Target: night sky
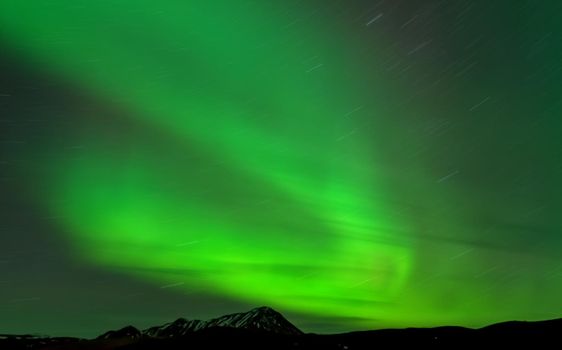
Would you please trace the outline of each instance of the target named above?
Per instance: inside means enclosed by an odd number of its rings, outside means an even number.
[[[0,333],[33,333],[89,337],[129,323],[142,328],[183,317],[204,319],[268,304],[305,331],[329,332],[390,327],[449,325],[479,326],[511,319],[535,320],[562,317],[562,1],[379,0],[241,1],[222,0],[156,1],[2,0],[0,10]]]

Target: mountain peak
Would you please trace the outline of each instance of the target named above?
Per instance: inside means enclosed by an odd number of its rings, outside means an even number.
[[[300,330],[283,317],[278,311],[266,306],[261,306],[246,312],[230,314],[209,320],[205,321],[197,320],[187,320],[184,318],[180,318],[170,323],[160,326],[152,327],[143,331],[144,335],[156,337],[177,337],[186,335],[186,334],[208,328],[223,327],[263,331],[273,333],[290,335],[303,334]]]
[[[177,319],[171,323],[175,325],[180,325],[185,324],[189,322],[187,319],[183,318],[179,318]]]
[[[266,306],[261,306],[250,310],[249,313],[260,314],[279,314],[277,311],[270,307]]]
[[[130,325],[118,330],[112,330],[105,333],[99,336],[97,339],[108,339],[125,338],[129,338],[134,339],[138,338],[142,335],[141,331],[134,327]]]
[[[271,308],[266,306],[262,306],[253,309],[247,312],[231,314],[207,321],[207,327],[227,327],[253,330],[257,330],[281,334],[303,334],[300,330],[283,317],[282,314]]]
[[[145,335],[153,337],[177,337],[182,336],[194,331],[204,328],[204,321],[196,320],[188,320],[184,318],[179,318],[174,321],[170,323],[165,324],[161,326],[156,326],[146,329],[142,333]]]

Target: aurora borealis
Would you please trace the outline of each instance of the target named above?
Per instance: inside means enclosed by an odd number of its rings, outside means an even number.
[[[562,184],[562,98],[561,5],[556,2],[509,1],[283,1],[4,1],[0,3],[1,84],[0,115],[2,209],[0,287],[3,332],[94,333],[125,322],[148,326],[173,317],[204,318],[266,304],[284,313],[305,332],[451,324],[477,326],[509,319],[543,319],[560,317],[562,309]]]

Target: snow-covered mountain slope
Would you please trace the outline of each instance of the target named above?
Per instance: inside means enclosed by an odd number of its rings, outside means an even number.
[[[173,322],[162,325],[149,328],[142,332],[144,335],[154,337],[179,337],[198,330],[216,327],[227,327],[251,330],[258,330],[281,334],[287,334],[292,335],[303,334],[300,330],[283,317],[280,313],[268,307],[258,307],[247,312],[231,314],[205,321],[199,320],[188,320],[181,318]]]

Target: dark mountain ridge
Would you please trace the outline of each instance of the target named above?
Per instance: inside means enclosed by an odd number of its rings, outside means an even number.
[[[262,306],[243,313],[237,313],[226,315],[206,321],[198,320],[188,320],[180,318],[173,322],[160,326],[151,327],[141,332],[143,335],[160,338],[165,337],[178,337],[186,335],[190,333],[204,329],[218,327],[227,327],[240,329],[264,331],[278,334],[293,335],[298,335],[304,333],[287,320],[278,312],[268,307]]]
[[[0,349],[69,349],[107,349],[133,350],[146,349],[210,349],[223,348],[236,349],[240,348],[249,349],[371,349],[375,346],[399,345],[443,347],[443,348],[486,345],[519,346],[527,345],[533,348],[548,348],[551,343],[559,343],[562,339],[562,319],[529,322],[523,321],[513,321],[494,324],[478,329],[450,326],[431,328],[386,329],[322,335],[302,332],[276,311],[268,307],[259,307],[246,312],[230,314],[204,321],[181,318],[169,323],[140,330],[130,325],[118,330],[109,331],[92,340],[61,337],[57,338],[9,335],[0,335]]]

